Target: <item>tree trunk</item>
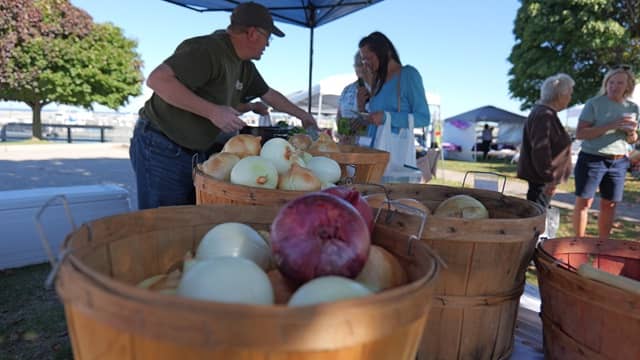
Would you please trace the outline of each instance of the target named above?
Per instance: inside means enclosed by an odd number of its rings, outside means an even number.
[[[32,109],[32,136],[41,140],[43,139],[42,134],[42,128],[41,115],[42,105],[39,101],[33,104],[30,104]]]

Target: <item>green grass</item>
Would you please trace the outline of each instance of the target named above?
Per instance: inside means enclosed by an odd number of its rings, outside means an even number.
[[[0,271],[0,359],[49,359],[56,360],[73,359],[64,314],[63,307],[53,289],[45,289],[44,282],[50,270],[49,264],[38,265]]]

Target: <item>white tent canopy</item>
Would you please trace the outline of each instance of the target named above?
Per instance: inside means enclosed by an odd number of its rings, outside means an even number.
[[[334,117],[337,112],[338,106],[338,102],[340,95],[345,87],[356,80],[355,74],[340,74],[328,77],[320,81],[319,83],[312,86],[311,113],[317,116],[321,114],[325,116],[329,116]],[[309,99],[307,90],[300,90],[286,96],[288,99],[295,104],[303,108],[307,108]]]
[[[526,117],[492,106],[484,106],[443,120],[442,140],[445,158],[470,161],[474,159],[474,147],[479,140],[477,129],[487,123],[491,126],[495,124],[499,129],[496,142],[500,144],[507,144],[516,146],[520,144],[522,139],[522,130]]]

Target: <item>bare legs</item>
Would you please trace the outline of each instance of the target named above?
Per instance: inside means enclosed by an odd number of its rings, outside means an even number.
[[[600,211],[598,219],[598,225],[599,237],[603,240],[608,239],[612,226],[615,214],[616,207],[616,203],[609,200],[601,199],[600,206]]]
[[[588,220],[588,212],[593,202],[593,198],[588,199],[579,197],[576,197],[573,216],[573,225],[576,238],[577,237],[584,237],[586,234],[586,228]],[[615,215],[616,202],[600,198],[600,212],[598,218],[598,231],[600,239],[607,239],[610,233]]]
[[[573,225],[576,238],[577,237],[583,237],[585,236],[588,217],[588,211],[593,203],[593,198],[588,198],[576,197],[573,216]]]

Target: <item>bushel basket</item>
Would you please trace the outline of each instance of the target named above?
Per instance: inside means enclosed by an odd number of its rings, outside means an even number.
[[[143,279],[163,271],[182,258],[186,251],[195,249],[203,235],[215,224],[226,222],[242,222],[259,230],[268,228],[277,212],[276,207],[212,206],[166,207],[104,218],[86,224],[68,236],[63,251],[67,252],[56,279],[56,290],[63,301],[74,354],[76,359],[283,359],[327,360],[340,359],[414,359],[428,314],[439,266],[425,245],[415,241],[411,242],[401,234],[376,229],[373,242],[385,248],[397,257],[408,274],[410,282],[405,285],[362,298],[302,307],[288,307],[283,305],[263,306],[201,301],[149,291],[133,286]]]
[[[484,204],[490,215],[489,219],[468,219],[428,216],[421,240],[434,249],[447,266],[442,272],[438,283],[418,358],[423,359],[508,359],[513,351],[514,333],[520,297],[524,289],[526,267],[530,262],[538,236],[544,230],[545,216],[542,208],[532,202],[493,191],[420,184],[386,184],[385,187],[391,199],[413,198],[426,205],[433,212],[442,201],[455,195],[464,194],[470,195]],[[417,217],[396,215],[388,224],[378,225],[389,230],[410,234],[418,222]],[[365,194],[382,192],[378,186],[356,185]]]
[[[586,263],[602,271],[640,281],[640,244],[632,241],[612,240],[602,241],[596,238],[557,238],[544,241],[537,246],[534,259],[537,266],[542,304],[542,317],[545,358],[554,359],[640,359],[640,297],[640,290],[632,291],[623,289],[582,276],[575,269]]]

